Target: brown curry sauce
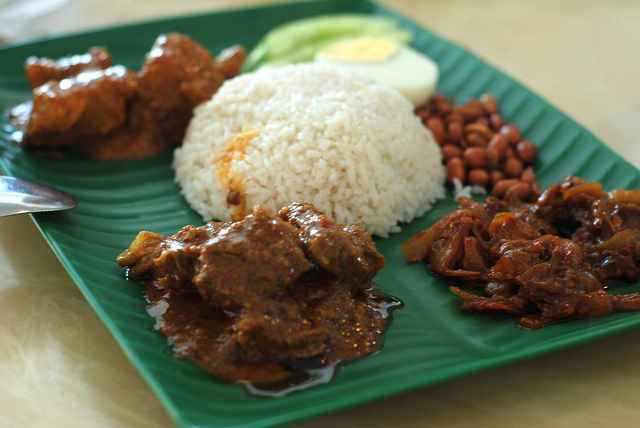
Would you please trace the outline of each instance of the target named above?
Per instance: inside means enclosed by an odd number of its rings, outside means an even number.
[[[339,365],[374,353],[382,349],[385,330],[391,322],[390,313],[403,305],[399,299],[379,292],[371,280],[385,263],[368,234],[358,225],[335,225],[322,213],[309,204],[295,204],[284,209],[276,216],[263,207],[256,207],[245,219],[232,223],[209,223],[200,227],[187,226],[171,237],[143,231],[118,259],[120,266],[126,267],[130,278],[145,283],[145,294],[149,302],[148,312],[156,318],[156,328],[167,337],[177,357],[194,361],[221,380],[242,384],[254,395],[279,396],[330,381]]]

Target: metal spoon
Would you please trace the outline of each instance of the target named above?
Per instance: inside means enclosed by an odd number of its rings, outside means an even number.
[[[77,199],[73,196],[65,192],[46,185],[29,181],[6,176],[0,176],[0,216],[6,216],[18,214],[40,212],[64,210],[74,208],[78,203]]]

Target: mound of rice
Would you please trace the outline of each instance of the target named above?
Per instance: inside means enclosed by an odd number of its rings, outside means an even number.
[[[408,222],[427,211],[433,202],[444,195],[444,170],[439,147],[428,130],[413,113],[413,105],[396,91],[376,83],[367,77],[335,66],[312,63],[293,65],[277,69],[264,69],[227,80],[210,101],[197,107],[181,147],[176,150],[174,160],[176,178],[187,201],[206,220],[230,221],[238,219],[249,213],[254,205],[263,205],[276,212],[282,207],[294,202],[310,201],[337,223],[354,223],[360,220],[367,231],[383,237],[400,230],[399,222]]]

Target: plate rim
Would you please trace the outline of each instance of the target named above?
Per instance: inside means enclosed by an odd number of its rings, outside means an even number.
[[[63,251],[43,220],[52,216],[38,214],[30,216],[53,251],[91,306],[98,315],[125,354],[152,389],[174,421],[180,425],[189,426],[191,422],[184,419],[182,413],[177,409],[170,396],[166,394],[164,388],[146,366],[145,362],[140,360],[128,341],[120,332],[119,327],[104,310],[97,299],[86,287],[81,275],[66,257],[61,257]],[[89,35],[107,34],[125,29],[132,29],[144,26],[165,24],[170,22],[185,21],[213,16],[245,12],[249,10],[286,9],[293,4],[300,5],[339,3],[339,0],[322,0],[318,1],[291,3],[221,10],[202,14],[199,13],[176,17],[169,17],[113,26],[67,34],[51,38],[45,38],[7,46],[0,48],[0,56],[9,49],[25,48],[35,44],[51,43],[64,39],[80,39]],[[549,343],[545,349],[538,348],[536,353],[526,353],[525,357],[532,357],[566,348],[589,341],[636,328],[640,325],[640,320],[625,319],[625,321],[599,329],[594,333],[580,335],[571,343]],[[405,17],[368,0],[357,0],[351,4],[369,7],[376,12],[381,11],[400,18],[436,38],[463,51],[469,56],[477,59],[492,70],[511,80],[534,97],[541,98],[525,86],[488,63],[470,51],[445,39]],[[460,372],[455,376],[446,376],[436,382],[423,383],[417,375],[412,387],[394,386],[391,394],[374,394],[367,398],[359,400],[355,403],[344,403],[340,406],[332,406],[330,411],[335,411],[356,405],[361,405],[373,400],[386,398],[401,392],[405,392],[460,377]],[[620,162],[626,163],[628,167],[636,169],[630,162],[623,158],[602,142],[586,128],[551,104],[545,104],[586,133],[601,145],[601,149],[607,151]],[[272,422],[277,423],[288,423],[325,413],[321,409],[301,416]],[[474,368],[469,368],[462,376],[498,365],[493,361],[485,361]],[[523,360],[523,356],[514,356],[513,352],[509,358],[499,358],[500,362],[504,363]],[[5,159],[0,152],[0,166],[4,171],[7,165]]]

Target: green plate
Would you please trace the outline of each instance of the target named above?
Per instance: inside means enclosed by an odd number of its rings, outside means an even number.
[[[171,357],[165,338],[153,330],[154,319],[147,315],[141,287],[126,280],[114,259],[142,229],[170,235],[186,224],[201,224],[201,220],[186,204],[174,183],[170,152],[141,162],[95,162],[77,157],[61,160],[45,160],[26,155],[7,141],[11,131],[4,120],[0,125],[0,164],[5,174],[47,183],[74,194],[81,204],[70,212],[35,215],[34,219],[66,269],[132,361],[157,394],[177,424],[187,427],[249,426],[254,427],[289,423],[450,379],[470,373],[563,348],[640,326],[640,313],[619,313],[605,318],[569,322],[530,332],[516,327],[514,317],[479,314],[465,317],[458,312],[459,299],[448,290],[447,283],[435,278],[423,264],[406,265],[398,245],[456,206],[451,197],[437,204],[433,211],[403,228],[402,233],[377,242],[389,265],[376,278],[381,289],[402,299],[406,307],[394,313],[394,322],[388,331],[385,348],[377,354],[343,367],[331,383],[277,399],[258,398],[248,395],[243,388],[217,382],[192,363]],[[327,0],[227,12],[139,24],[0,49],[0,107],[4,109],[31,96],[22,65],[28,55],[58,56],[83,52],[95,45],[107,46],[117,62],[138,70],[146,53],[159,33],[173,31],[185,32],[215,53],[236,42],[252,48],[266,31],[283,22],[322,13],[359,12],[392,16],[417,35],[412,45],[438,62],[442,76],[438,90],[461,101],[488,92],[495,95],[507,120],[520,126],[525,137],[539,143],[538,176],[543,187],[558,181],[569,173],[604,183],[605,187],[640,188],[640,172],[609,150],[589,132],[512,79],[495,70],[466,51],[439,38],[406,19],[368,1]],[[625,287],[624,292],[640,292],[640,284]]]

